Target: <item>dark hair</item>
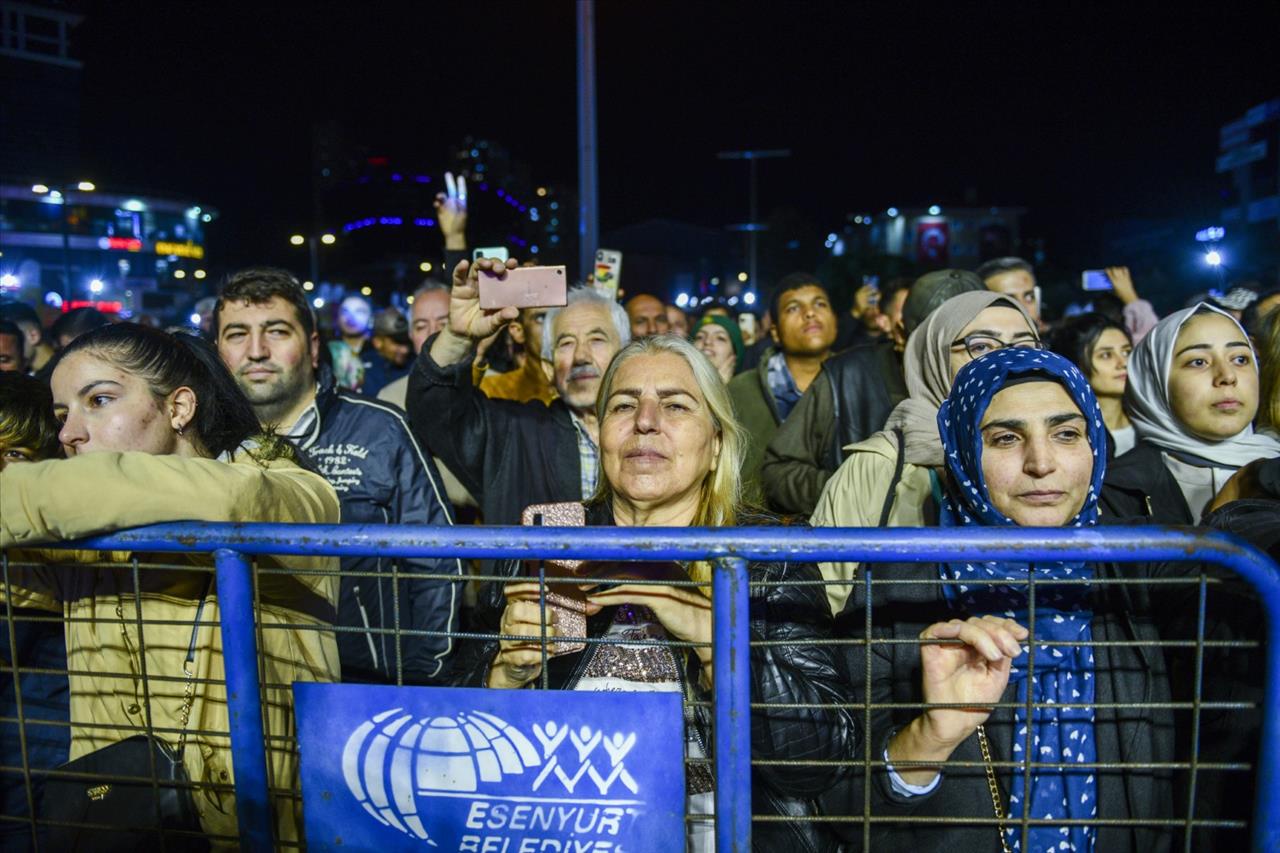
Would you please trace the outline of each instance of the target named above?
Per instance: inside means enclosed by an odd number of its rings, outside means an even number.
[[[34,326],[44,333],[43,325],[37,312],[32,306],[24,302],[13,301],[0,302],[0,319],[14,323],[20,327],[25,324]]]
[[[769,300],[769,310],[774,323],[777,324],[779,320],[779,305],[781,298],[786,292],[796,290],[808,286],[818,287],[829,297],[829,293],[825,285],[820,282],[816,276],[805,272],[793,272],[779,280],[771,292]]]
[[[246,301],[252,304],[263,304],[277,297],[292,305],[295,309],[306,339],[310,339],[316,328],[316,321],[311,304],[298,280],[289,272],[280,268],[259,267],[238,271],[227,278],[222,287],[213,314],[213,333],[216,338],[220,333],[220,315],[225,305],[234,301]]]
[[[1092,377],[1092,361],[1093,351],[1102,333],[1109,329],[1116,329],[1124,333],[1126,338],[1132,343],[1132,339],[1124,325],[1101,313],[1091,312],[1078,315],[1067,320],[1055,329],[1049,339],[1049,349],[1072,361],[1087,377]]]
[[[17,324],[0,318],[0,336],[6,335],[15,337],[18,341],[18,346],[20,355],[24,348],[25,336],[21,329]]]
[[[50,334],[56,344],[64,336],[74,340],[91,331],[111,324],[109,318],[96,308],[84,307],[72,310],[60,316],[51,326]]]
[[[911,286],[914,280],[906,277],[896,277],[890,279],[880,287],[880,306],[882,307],[890,302],[900,292],[906,291],[909,294]]]
[[[59,362],[77,352],[85,351],[101,357],[121,370],[146,382],[153,396],[160,400],[180,387],[190,387],[197,399],[196,415],[190,425],[202,446],[214,456],[237,449],[246,439],[259,435],[261,427],[250,403],[210,344],[194,335],[185,333],[174,334],[132,323],[120,323],[90,332],[78,338],[59,355]]]
[[[60,457],[59,423],[54,416],[52,395],[47,383],[20,373],[0,373],[0,440],[9,446],[20,446],[35,451],[39,460]]]
[[[996,275],[1010,272],[1021,271],[1033,274],[1034,270],[1031,264],[1020,258],[1013,256],[1007,256],[986,261],[974,271],[985,283],[988,279]]]

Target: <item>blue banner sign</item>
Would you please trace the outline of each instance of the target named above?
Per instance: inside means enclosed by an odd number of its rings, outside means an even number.
[[[467,853],[611,853],[684,849],[683,716],[680,693],[586,692],[378,686],[296,683],[294,689],[300,754],[305,831],[309,850],[433,850]]]

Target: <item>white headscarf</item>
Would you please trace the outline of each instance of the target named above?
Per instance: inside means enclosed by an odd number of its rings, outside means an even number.
[[[1206,440],[1191,433],[1174,415],[1169,398],[1168,387],[1177,336],[1187,321],[1200,310],[1210,311],[1226,317],[1240,329],[1239,324],[1232,315],[1206,303],[1176,312],[1162,319],[1134,349],[1128,363],[1128,377],[1124,405],[1139,437],[1164,450],[1194,456],[1218,467],[1237,468],[1257,459],[1280,456],[1280,441],[1265,435],[1255,433],[1249,424],[1235,436],[1219,441]],[[1242,339],[1249,340],[1241,328]],[[1257,371],[1256,354],[1253,369]]]
[[[886,422],[886,431],[903,430],[905,461],[918,466],[943,467],[944,453],[937,422],[938,409],[950,393],[952,382],[950,363],[951,345],[966,327],[983,311],[995,305],[1013,308],[1022,314],[1030,330],[1035,332],[1035,325],[1024,309],[1005,294],[984,290],[961,293],[943,302],[909,335],[904,354],[904,375],[909,397],[896,406]]]

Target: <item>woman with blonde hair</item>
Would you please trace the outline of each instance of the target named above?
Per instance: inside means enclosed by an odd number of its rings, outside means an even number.
[[[633,341],[615,356],[603,378],[597,404],[600,427],[601,478],[597,493],[585,506],[587,524],[626,527],[718,527],[771,522],[742,508],[740,470],[743,436],[719,373],[691,343],[669,335]],[[693,648],[592,643],[582,650],[549,657],[546,682],[550,688],[570,690],[680,691],[693,700],[708,700],[713,681],[711,639],[710,566],[695,562],[665,576],[682,576],[701,585],[602,584],[588,589],[585,599],[586,636],[625,641],[684,641]],[[827,759],[853,749],[856,735],[852,717],[838,709],[793,708],[844,702],[838,659],[832,647],[818,642],[830,635],[830,620],[819,586],[751,586],[751,640],[786,640],[788,644],[751,647],[753,696],[794,706],[788,709],[755,709],[752,714],[752,752],[755,759]],[[514,689],[538,686],[542,672],[541,636],[581,636],[582,625],[574,626],[548,606],[545,624],[535,582],[490,586],[479,605],[486,628],[530,640],[474,643],[465,653],[471,657],[460,668],[464,683]],[[838,768],[799,765],[759,768],[756,806],[791,816],[835,781]],[[689,849],[711,850],[712,779],[699,764],[692,764],[688,774],[689,812],[705,819],[689,823]],[[764,823],[756,828],[757,844],[770,837],[767,850],[794,843],[811,850],[820,846],[812,822]],[[753,582],[814,581],[820,577],[813,563],[752,563],[750,573]],[[709,721],[707,708],[696,704],[686,709],[686,757],[696,759],[708,757]],[[521,570],[518,560],[497,569],[512,578]]]

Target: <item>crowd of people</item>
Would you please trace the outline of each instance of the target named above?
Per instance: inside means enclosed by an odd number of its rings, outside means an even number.
[[[231,844],[237,825],[211,558],[67,551],[52,544],[165,520],[522,525],[531,505],[577,505],[585,525],[713,527],[806,523],[819,527],[1071,527],[1141,523],[1204,525],[1231,532],[1280,557],[1280,289],[1238,289],[1159,318],[1123,268],[1107,270],[1115,289],[1088,312],[1049,323],[1040,308],[1032,265],[1013,257],[860,289],[846,315],[819,277],[799,271],[779,278],[757,316],[710,304],[702,312],[640,292],[621,301],[583,281],[560,307],[481,309],[478,274],[507,275],[519,262],[468,258],[456,199],[441,199],[451,283],[424,281],[403,312],[348,296],[328,327],[293,274],[256,267],[226,277],[199,330],[163,330],[78,309],[46,329],[31,306],[0,304],[0,549],[6,550],[4,666],[29,670],[3,684],[3,765],[46,769],[87,756],[143,729],[177,743],[202,831]],[[1190,564],[1119,567],[1107,562],[1000,561],[892,566],[784,561],[751,565],[752,750],[756,812],[793,818],[756,824],[756,849],[860,850],[866,838],[894,850],[1172,850],[1186,816],[1248,819],[1252,776],[1201,771],[1192,804],[1182,768],[1195,749],[1201,761],[1252,761],[1260,712],[1186,714],[1191,697],[1258,700],[1256,643],[1202,649],[1203,661],[1169,642],[1209,632],[1217,639],[1258,640],[1258,603],[1224,575],[1198,626],[1195,584],[1114,585],[1114,579],[1193,580],[1209,569]],[[472,568],[455,559],[262,557],[258,564],[266,730],[279,840],[300,838],[290,683],[312,681],[578,690],[667,690],[708,701],[713,680],[709,565],[675,567],[693,585],[602,584],[549,608],[515,554]],[[713,816],[709,714],[697,700],[685,718],[688,811]],[[6,818],[30,814],[26,780],[0,774],[0,805]],[[0,822],[0,847],[26,849],[31,829],[19,820]],[[628,642],[572,644],[545,659],[541,639],[579,636]],[[693,820],[687,849],[712,850],[710,822]],[[1221,828],[1195,827],[1195,844],[1219,844]],[[863,585],[870,571],[910,583]],[[869,826],[821,816],[885,817]],[[40,775],[31,773],[32,801],[41,813]],[[17,738],[18,686],[27,722]],[[470,570],[506,581],[469,582]]]

